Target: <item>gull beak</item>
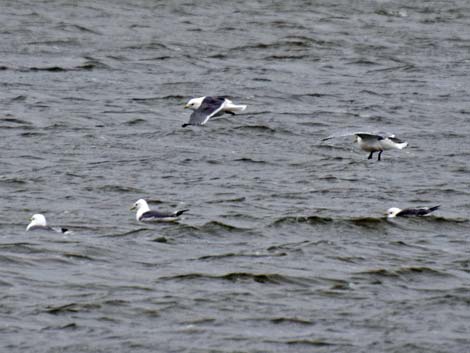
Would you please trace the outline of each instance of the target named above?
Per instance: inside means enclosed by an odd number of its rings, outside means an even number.
[[[134,205],[128,210],[132,210],[131,211],[136,209],[136,206]]]
[[[186,104],[184,105],[184,109],[186,109],[190,107],[188,106],[190,105]]]

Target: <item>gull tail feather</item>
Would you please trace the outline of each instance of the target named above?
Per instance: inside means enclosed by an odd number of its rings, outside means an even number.
[[[404,143],[400,143],[396,144],[396,147],[399,149],[403,149],[408,146],[408,142],[402,142]]]
[[[175,216],[177,217],[184,213],[185,212],[189,211],[189,209],[182,209],[184,210],[179,210],[174,213]]]
[[[224,109],[230,112],[234,112],[240,113],[238,112],[243,112],[247,107],[246,105],[242,105],[228,104],[226,108]]]

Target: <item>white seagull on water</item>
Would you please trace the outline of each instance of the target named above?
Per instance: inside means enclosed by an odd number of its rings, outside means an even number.
[[[367,159],[372,159],[375,152],[378,152],[378,156],[377,160],[380,161],[381,159],[381,155],[384,150],[395,149],[402,149],[408,146],[408,142],[402,140],[396,137],[392,134],[378,134],[367,132],[352,132],[354,133],[336,134],[327,137],[321,140],[323,141],[338,137],[352,136],[356,136],[355,142],[357,142],[360,148],[365,151],[370,153]]]
[[[59,233],[69,233],[68,229],[64,228],[56,227],[51,227],[47,225],[47,222],[45,216],[41,214],[35,214],[31,217],[29,225],[27,226],[26,231],[53,231]]]
[[[395,207],[393,207],[388,209],[386,214],[388,218],[401,217],[406,217],[423,216],[427,215],[436,210],[441,206],[438,205],[433,207],[413,208],[408,208],[402,209]]]
[[[136,220],[142,222],[168,221],[168,222],[172,221],[176,221],[180,215],[189,210],[190,209],[185,209],[172,212],[167,212],[151,211],[147,203],[144,199],[140,199],[135,202],[131,209],[132,210],[136,209]]]
[[[241,112],[245,110],[247,106],[245,105],[236,105],[230,100],[224,97],[219,97],[203,96],[205,97],[194,98],[188,101],[188,103],[184,107],[194,110],[190,117],[189,122],[182,125],[183,128],[189,125],[204,125],[210,118],[221,115],[225,113],[235,115],[235,113]]]

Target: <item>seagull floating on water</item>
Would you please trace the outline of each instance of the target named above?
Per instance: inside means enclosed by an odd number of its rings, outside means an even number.
[[[189,210],[190,209],[185,209],[172,212],[167,212],[151,211],[147,203],[144,199],[137,200],[131,208],[131,210],[137,209],[136,216],[136,220],[142,222],[168,221],[176,221],[180,215]]]
[[[438,205],[433,207],[413,208],[408,208],[402,209],[395,207],[393,207],[388,209],[386,214],[388,218],[401,217],[406,217],[423,216],[427,215],[436,210],[441,206]]]
[[[225,113],[233,115],[236,113],[241,112],[245,110],[247,106],[245,105],[236,105],[230,100],[224,97],[219,97],[203,96],[205,97],[194,98],[188,101],[188,103],[184,107],[194,110],[190,117],[189,122],[182,125],[183,128],[189,125],[204,125],[210,118],[221,115]]]
[[[356,136],[355,142],[357,142],[360,148],[365,151],[370,153],[367,159],[372,159],[375,152],[378,152],[378,156],[377,160],[380,161],[381,159],[381,155],[384,150],[395,149],[402,149],[408,146],[408,142],[402,140],[396,137],[392,134],[376,134],[368,132],[356,132],[352,133],[340,134],[335,134],[321,140],[323,141],[338,137],[351,136]]]
[[[37,230],[45,231],[53,231],[59,233],[69,233],[68,229],[64,228],[56,227],[51,227],[47,225],[47,222],[45,216],[41,214],[35,214],[31,217],[29,225],[27,226],[26,231],[39,231]]]

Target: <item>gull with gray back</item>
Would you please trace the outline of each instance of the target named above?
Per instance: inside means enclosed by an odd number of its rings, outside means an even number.
[[[436,210],[441,206],[438,205],[433,207],[411,208],[399,209],[401,208],[393,207],[388,209],[386,214],[388,218],[401,217],[416,217],[425,216]]]
[[[334,138],[349,136],[355,136],[355,141],[359,146],[363,150],[369,153],[368,159],[372,159],[375,152],[378,152],[377,160],[380,161],[383,151],[393,149],[402,149],[408,146],[408,142],[402,140],[398,138],[392,134],[379,134],[368,132],[351,132],[353,133],[337,134],[333,134],[321,140],[324,141]]]
[[[136,210],[136,220],[142,222],[158,222],[164,221],[168,222],[175,221],[185,212],[189,211],[189,209],[185,209],[172,212],[163,212],[151,210],[150,209],[147,202],[143,199],[140,199],[134,203],[130,210]]]
[[[26,229],[26,231],[45,231],[61,233],[69,233],[68,229],[59,227],[52,227],[48,226],[45,216],[41,214],[34,214],[31,218],[29,223]]]
[[[189,122],[182,125],[183,128],[189,125],[203,125],[207,123],[210,118],[221,115],[225,113],[233,115],[236,113],[244,111],[246,109],[246,105],[236,105],[230,100],[224,97],[217,97],[203,96],[205,97],[194,98],[188,101],[188,102],[185,106],[185,108],[194,110],[190,117]]]

